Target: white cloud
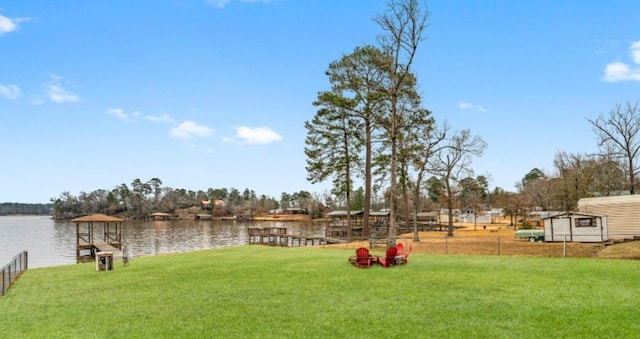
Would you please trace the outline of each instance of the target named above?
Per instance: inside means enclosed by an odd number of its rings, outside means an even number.
[[[79,96],[67,90],[63,87],[63,79],[62,77],[52,73],[49,74],[50,80],[46,87],[44,97],[55,103],[71,103],[80,101]]]
[[[236,128],[236,136],[240,139],[249,144],[267,144],[273,142],[282,140],[282,136],[272,130],[268,127],[262,127],[252,128],[244,126]]]
[[[639,64],[640,64],[640,40],[632,43],[630,48],[632,56],[634,63]]]
[[[605,66],[605,73],[601,80],[609,82],[634,81],[640,81],[640,40],[632,43],[629,48],[632,60],[635,65],[631,65],[621,62],[614,62],[610,63]]]
[[[118,119],[126,121],[133,117],[136,117],[140,115],[140,113],[136,111],[135,111],[131,113],[127,113],[123,110],[119,108],[113,108],[106,111],[107,116],[108,115],[112,115],[118,118]]]
[[[17,30],[19,27],[19,23],[31,20],[28,18],[16,18],[12,19],[2,15],[0,15],[0,35]]]
[[[220,8],[224,8],[225,6],[230,0],[206,0],[207,3],[215,7]]]
[[[79,101],[79,97],[72,93],[57,85],[48,85],[47,96],[52,102],[57,103],[70,103]]]
[[[30,100],[29,101],[30,104],[35,105],[41,105],[45,103],[45,102],[41,96],[37,95],[32,95]]]
[[[638,68],[633,69],[626,64],[621,62],[614,62],[606,65],[605,70],[605,74],[602,80],[609,82],[632,81],[640,81],[640,69]]]
[[[470,103],[464,102],[459,102],[458,104],[458,108],[461,110],[477,110],[482,112],[486,112],[486,110],[484,107]]]
[[[58,75],[54,73],[48,73],[48,75],[51,81],[54,82],[59,82],[63,80],[63,77]]]
[[[231,0],[205,0],[205,2],[217,8],[223,9]],[[272,1],[273,0],[240,0],[240,2],[255,3],[261,2],[262,3],[268,3]]]
[[[187,120],[172,128],[169,134],[173,137],[181,139],[191,139],[197,137],[208,137],[213,134],[214,130],[206,126],[197,124],[196,122]]]
[[[0,35],[2,35],[9,32],[17,30],[19,28],[19,24],[30,20],[30,18],[15,18],[13,19],[0,15]]]
[[[20,95],[20,88],[15,85],[10,84],[6,85],[0,85],[0,96],[4,97],[8,99],[15,99],[19,97]]]
[[[176,121],[167,114],[162,114],[164,115],[157,116],[153,115],[149,115],[145,117],[148,120],[155,122],[175,123]]]
[[[17,27],[13,20],[4,16],[0,15],[0,35],[4,34],[5,33],[10,32],[16,29]]]

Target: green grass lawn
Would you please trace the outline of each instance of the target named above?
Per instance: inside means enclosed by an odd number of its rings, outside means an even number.
[[[45,268],[29,269],[0,301],[0,337],[7,338],[113,337],[117,338],[232,337],[277,338],[515,338],[637,338],[640,331],[640,262],[590,259],[489,256],[456,256],[412,254],[408,265],[391,268],[358,269],[346,263],[353,250],[310,248],[282,248],[258,246],[235,247],[177,254],[135,258],[127,268],[117,261],[113,271],[96,271],[93,263]]]

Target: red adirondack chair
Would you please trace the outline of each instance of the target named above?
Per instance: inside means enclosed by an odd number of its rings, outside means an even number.
[[[371,267],[373,261],[373,257],[370,254],[368,249],[363,247],[361,247],[356,250],[356,255],[353,262],[354,263],[356,267]]]
[[[409,248],[407,252],[404,252],[399,249],[404,247],[403,246],[402,244],[399,244],[397,245],[398,249],[397,258],[400,258],[399,263],[404,264],[406,264],[408,261],[408,257],[412,250],[412,246],[413,245],[409,244]]]
[[[398,251],[396,255],[397,263],[399,264],[403,264],[407,263],[407,259],[409,255],[411,252],[411,243],[409,246],[409,250],[408,252],[404,252],[404,245],[401,243],[397,243],[396,247]]]
[[[389,267],[394,265],[395,263],[397,253],[397,249],[395,246],[387,249],[386,253],[384,257],[380,256],[377,256],[378,262],[378,263],[384,267]]]
[[[409,255],[412,251],[412,246],[410,243],[408,252],[405,253],[405,263],[408,262],[408,257]]]

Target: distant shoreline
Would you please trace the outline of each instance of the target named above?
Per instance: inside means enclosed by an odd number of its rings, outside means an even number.
[[[0,216],[45,216],[53,218],[53,215],[49,214],[0,214]]]

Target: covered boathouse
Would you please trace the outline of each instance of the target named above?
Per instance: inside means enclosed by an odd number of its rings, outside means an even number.
[[[93,214],[81,217],[72,220],[76,225],[76,253],[77,263],[82,262],[93,261],[97,252],[112,252],[115,259],[122,259],[123,255],[122,248],[122,226],[125,219],[123,219],[103,214]]]

